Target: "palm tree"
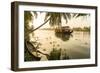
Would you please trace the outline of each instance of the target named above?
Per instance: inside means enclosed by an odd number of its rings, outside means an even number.
[[[68,21],[68,19],[72,18],[71,17],[70,13],[61,13],[51,12],[47,12],[45,16],[44,23],[39,26],[31,31],[34,31],[38,29],[44,25],[48,22],[49,22],[49,25],[53,27],[57,26],[61,27],[62,19],[62,18],[66,20],[66,24]]]
[[[29,39],[29,34],[40,28],[44,25],[49,22],[49,25],[54,28],[54,27],[58,27],[56,28],[60,29],[62,25],[63,20],[62,22],[62,19],[66,21],[66,25],[68,23],[68,19],[69,20],[72,18],[77,18],[81,16],[83,17],[88,15],[90,14],[78,13],[63,13],[51,12],[47,12],[45,15],[44,23],[43,23],[39,26],[36,28],[32,27],[34,26],[29,27],[29,22],[32,22],[34,19],[35,18],[37,17],[38,13],[34,11],[33,12],[31,11],[25,11],[24,16],[24,22],[25,20],[24,25],[25,23],[24,28],[24,32],[25,30],[24,35],[25,40],[28,40],[29,42],[30,37]],[[41,13],[41,12],[40,11],[40,13]]]
[[[31,60],[29,61],[33,60],[34,56],[33,58],[33,54],[32,56],[31,54],[27,48],[26,46],[26,42],[29,41],[30,37],[29,36],[31,30],[33,29],[32,26],[30,28],[29,24],[33,19],[35,17],[37,17],[37,13],[36,12],[32,12],[34,13],[34,17],[33,16],[31,12],[32,11],[25,11],[24,14],[24,45],[25,43],[24,48],[25,46],[24,50],[25,54],[24,53],[24,57],[25,55],[24,60],[27,61]]]
[[[72,18],[77,18],[81,16],[83,16],[83,17],[89,14],[77,13],[63,13],[51,12],[47,12],[45,16],[44,23],[43,23],[39,26],[36,28],[30,31],[32,32],[38,29],[44,25],[48,22],[50,23],[48,24],[52,27],[56,27],[55,26],[57,27],[57,25],[59,29],[62,25],[62,20],[63,18],[66,22],[67,25],[68,20],[70,20]]]
[[[34,13],[34,17],[33,17],[32,13],[29,11],[25,11],[24,14],[24,36],[25,40],[29,40],[29,35],[33,28],[32,25],[30,28],[29,25],[29,21],[30,23],[33,19],[35,17],[37,17],[37,13],[36,12],[32,12]]]
[[[68,18],[69,20],[71,16],[70,13],[59,13],[53,12],[55,13],[49,12],[48,12],[45,17],[45,20],[47,20],[47,18],[51,18],[49,20],[49,24],[52,26],[61,26],[62,22],[62,19],[65,19],[66,23],[68,22]]]
[[[24,33],[25,41],[26,39],[29,40],[29,34],[38,29],[44,25],[48,22],[50,23],[48,24],[52,27],[56,27],[55,26],[59,28],[62,26],[62,20],[63,18],[66,22],[67,25],[68,20],[72,18],[77,18],[81,16],[83,17],[88,15],[90,14],[78,13],[63,13],[51,12],[47,12],[45,15],[44,23],[41,24],[41,25],[34,29],[34,27],[33,26],[29,27],[29,22],[31,22],[35,19],[33,18],[36,18],[38,14],[36,13],[38,12],[25,11],[24,16],[24,22],[25,20],[24,24],[25,23],[24,27],[25,27],[24,31],[26,32]]]

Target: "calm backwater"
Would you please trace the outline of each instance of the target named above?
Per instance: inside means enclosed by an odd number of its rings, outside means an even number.
[[[63,50],[62,52],[67,54],[70,58],[71,59],[85,59],[90,58],[90,32],[76,31],[75,31],[71,34],[69,35],[65,33],[63,34],[59,33],[55,33],[54,30],[38,30],[34,32],[34,36],[32,38],[33,41],[34,39],[41,44],[40,46],[40,50],[45,53],[50,54],[50,53],[53,49],[53,48],[57,49],[61,49]]]

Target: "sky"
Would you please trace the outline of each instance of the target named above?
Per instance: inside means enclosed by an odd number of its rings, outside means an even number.
[[[82,16],[77,18],[71,18],[73,19],[69,20],[67,24],[66,23],[63,19],[62,26],[70,26],[71,28],[76,27],[81,27],[82,28],[86,26],[87,27],[91,26],[90,25],[91,20],[90,22],[90,16],[87,16],[83,17]],[[31,25],[35,26],[33,27],[35,28],[44,23],[44,20],[46,12],[40,13],[41,12],[37,12],[38,14],[37,18],[34,18],[31,24]],[[50,27],[49,23],[47,23],[40,28],[50,28]],[[33,15],[34,17],[34,14]]]

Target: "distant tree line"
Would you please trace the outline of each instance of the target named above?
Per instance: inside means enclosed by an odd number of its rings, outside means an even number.
[[[81,28],[83,27],[74,27],[73,30],[76,31],[90,31],[90,27],[88,27],[84,26],[86,27]]]

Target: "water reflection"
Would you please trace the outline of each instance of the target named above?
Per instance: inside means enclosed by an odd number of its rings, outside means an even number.
[[[72,34],[62,33],[55,32],[55,36],[63,41],[67,41],[71,38],[70,37],[74,36]]]
[[[39,48],[37,49],[43,53],[44,54],[42,54],[38,53],[38,56],[41,57],[42,62],[44,60],[57,60],[72,59],[85,59],[90,58],[90,33],[88,32],[81,32],[75,31],[71,34],[61,33],[55,33],[55,31],[51,30],[36,30],[38,31],[34,32],[34,36],[31,35],[31,43],[37,48]],[[45,54],[49,55],[49,59],[46,55],[43,55]]]

